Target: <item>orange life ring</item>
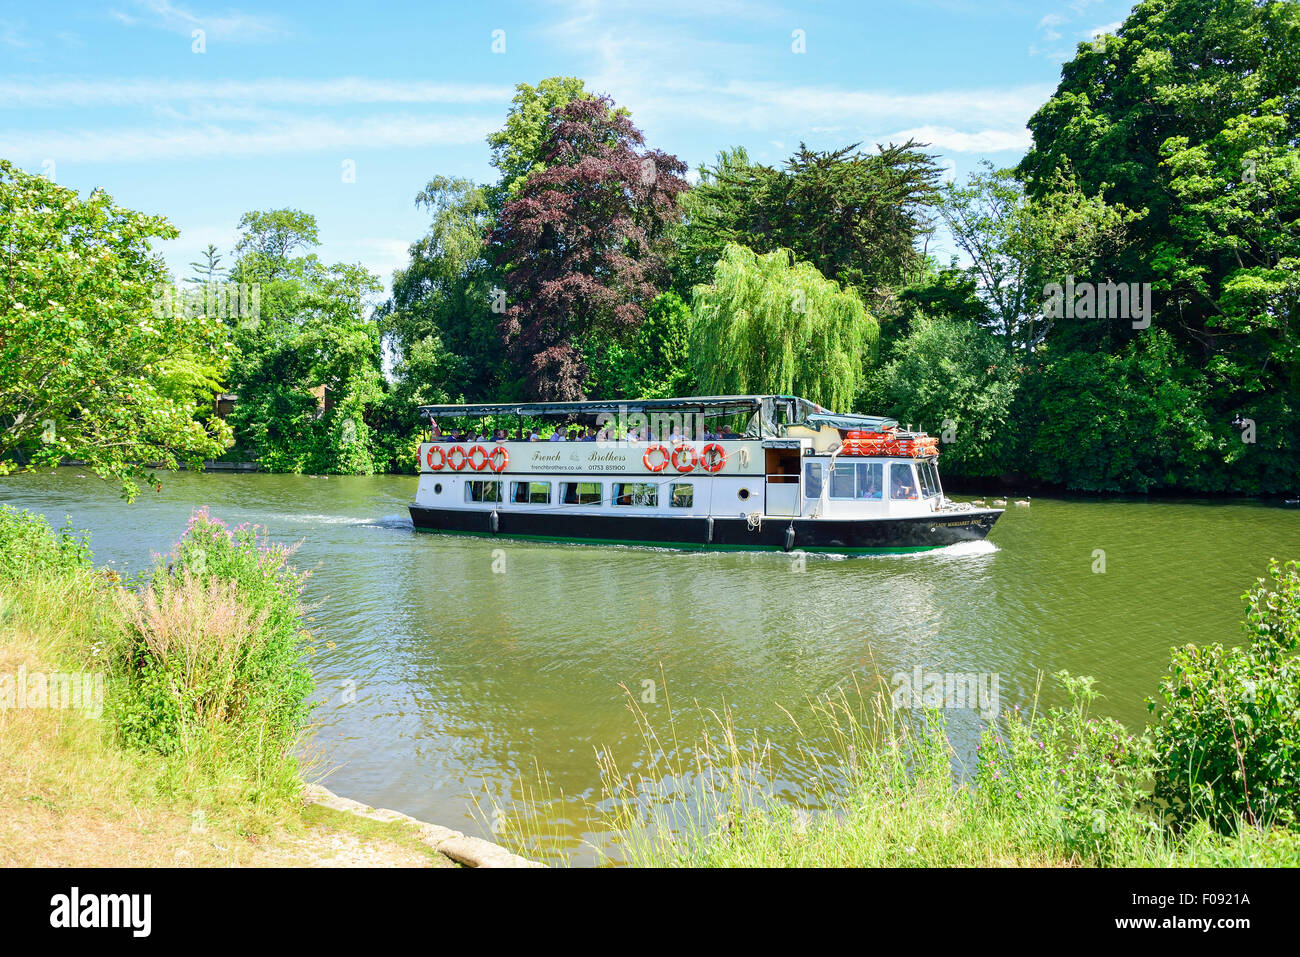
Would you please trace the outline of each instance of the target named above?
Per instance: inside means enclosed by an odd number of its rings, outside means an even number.
[[[441,446],[436,444],[431,446],[426,455],[426,462],[429,468],[434,471],[439,471],[446,465],[446,452]],[[434,453],[438,452],[437,464],[434,463]]]
[[[716,473],[724,467],[727,459],[725,450],[718,443],[710,443],[705,445],[700,455],[700,467],[710,473]],[[716,458],[711,454],[716,452]]]
[[[496,445],[488,457],[488,465],[491,471],[499,473],[507,467],[509,460],[508,450],[503,445]],[[497,464],[498,457],[500,457],[500,462]]]
[[[699,456],[694,447],[684,444],[680,444],[674,447],[671,456],[671,460],[673,467],[683,474],[692,471],[698,463]],[[679,461],[679,454],[684,457],[685,453],[689,453],[690,457],[689,464],[683,461]]]
[[[655,473],[662,471],[668,464],[671,459],[668,449],[663,444],[656,444],[648,447],[643,454],[643,464],[650,472]],[[657,466],[650,464],[650,457],[652,453],[657,451],[661,454],[662,459]]]
[[[445,460],[448,467],[455,471],[460,471],[464,468],[467,461],[467,456],[464,447],[457,445],[453,445],[446,453]],[[459,463],[453,461],[453,457],[456,453],[460,453],[460,458]]]
[[[475,471],[481,471],[488,462],[488,454],[485,448],[481,445],[475,445],[469,451],[467,455],[467,461],[471,469]],[[480,458],[476,465],[475,461],[475,453],[479,454]]]

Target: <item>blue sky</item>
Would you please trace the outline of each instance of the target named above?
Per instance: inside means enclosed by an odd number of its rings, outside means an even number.
[[[0,156],[83,191],[102,185],[122,205],[166,215],[183,233],[164,250],[179,273],[210,242],[228,254],[244,211],[292,205],[317,215],[326,261],[361,261],[387,280],[427,223],[412,198],[435,173],[492,180],[485,135],[502,124],[515,83],[572,74],[631,109],[649,144],[677,154],[694,169],[728,146],[743,145],[759,160],[777,164],[803,141],[816,148],[916,138],[928,142],[958,177],[984,157],[1008,166],[1027,148],[1026,120],[1052,91],[1077,42],[1117,27],[1132,5],[1122,0],[910,0],[789,4],[732,0],[661,0],[599,3],[582,0],[536,0],[530,3],[294,3],[229,6],[204,0],[112,0],[102,3],[0,4]],[[194,30],[203,30],[204,52],[194,52]],[[344,182],[347,162],[355,169],[355,182]]]

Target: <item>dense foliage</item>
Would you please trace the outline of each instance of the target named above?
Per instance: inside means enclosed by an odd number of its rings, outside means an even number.
[[[118,207],[98,189],[87,197],[0,160],[0,475],[13,468],[55,465],[66,456],[81,459],[98,474],[120,480],[128,498],[136,494],[138,479],[154,482],[149,466],[197,462],[220,453],[230,435],[223,422],[205,415],[227,360],[227,340],[221,325],[201,315],[159,307],[158,291],[166,281],[165,269],[149,241],[174,237],[177,231],[163,219]]]

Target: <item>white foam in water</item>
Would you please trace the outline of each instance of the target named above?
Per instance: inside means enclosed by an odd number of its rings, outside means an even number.
[[[984,540],[968,541],[958,543],[938,549],[933,554],[948,557],[962,557],[981,556],[995,553],[1000,550],[997,545],[985,539]]]

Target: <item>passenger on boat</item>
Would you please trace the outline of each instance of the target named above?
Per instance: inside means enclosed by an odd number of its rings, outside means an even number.
[[[550,437],[548,441],[553,442],[562,442],[567,441],[564,431],[562,427],[557,427]]]
[[[579,429],[570,429],[568,435],[568,441],[573,442],[579,441]]]
[[[588,442],[593,442],[597,441],[597,431],[594,426],[589,426],[586,431],[586,435],[581,438],[581,441]]]
[[[718,440],[724,440],[729,441],[741,439],[741,436],[733,431],[729,426],[723,425],[719,430],[717,437]]]
[[[893,479],[891,487],[891,498],[896,499],[914,499],[917,497],[914,489],[906,481],[903,471],[895,466],[891,470],[893,474]]]
[[[498,429],[494,431],[492,442],[497,443],[507,441],[508,436],[505,429]]]
[[[532,442],[540,442],[540,437],[536,428],[532,428],[529,432],[527,441]]]

